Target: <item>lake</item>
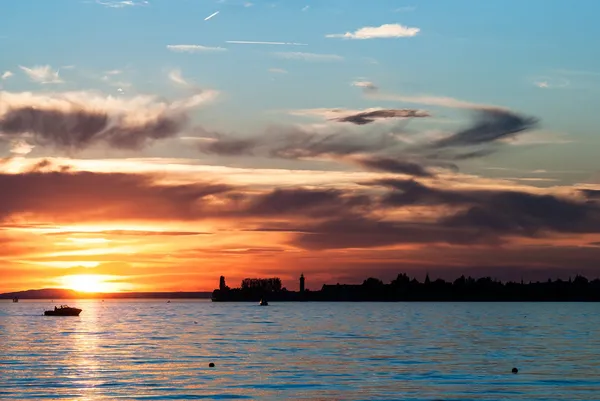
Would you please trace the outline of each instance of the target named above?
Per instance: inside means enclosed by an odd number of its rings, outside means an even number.
[[[213,303],[203,300],[105,300],[62,301],[84,309],[79,317],[44,317],[41,313],[57,304],[49,301],[0,302],[0,400],[44,399],[49,400],[169,400],[218,399],[393,400],[600,400],[600,304],[586,303],[273,303],[266,307],[245,303]],[[512,367],[520,369],[518,374],[511,374]]]

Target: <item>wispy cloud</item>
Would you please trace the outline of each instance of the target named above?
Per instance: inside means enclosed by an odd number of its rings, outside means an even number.
[[[368,81],[355,81],[350,84],[353,86],[361,88],[366,91],[372,92],[373,91],[377,91],[378,87],[372,82]]]
[[[174,52],[189,53],[212,52],[219,52],[226,51],[226,48],[218,47],[211,47],[199,45],[190,45],[180,44],[178,45],[166,45],[167,49]]]
[[[53,71],[50,65],[43,66],[36,66],[31,68],[20,66],[20,69],[25,72],[32,81],[43,84],[55,84],[64,83],[64,81],[60,79],[59,75],[59,71]]]
[[[287,59],[299,60],[315,62],[333,62],[342,61],[345,59],[339,55],[331,54],[322,54],[299,52],[277,52],[273,54],[277,57]]]
[[[0,77],[0,79],[5,80],[13,76],[14,74],[10,71],[5,71]]]
[[[279,68],[271,68],[267,71],[274,73],[281,74],[287,74],[288,72],[287,70]]]
[[[567,78],[557,77],[544,76],[542,77],[538,77],[533,80],[533,85],[539,88],[544,89],[551,89],[566,88],[570,86],[570,82]]]
[[[395,118],[417,118],[430,117],[429,113],[423,110],[407,109],[393,109],[371,108],[363,110],[355,110],[339,108],[316,108],[314,109],[301,109],[288,111],[288,114],[298,116],[314,117],[321,118],[332,121],[351,123],[357,125],[365,125],[380,120]]]
[[[168,75],[169,79],[173,82],[184,86],[189,86],[189,83],[182,77],[182,73],[179,69],[175,69],[175,70],[170,71]]]
[[[409,12],[414,11],[416,10],[416,6],[403,6],[395,9],[394,12]]]
[[[111,1],[107,0],[106,1],[96,0],[96,3],[110,8],[120,8],[136,6],[148,5],[149,3],[148,1],[144,1],[122,0],[115,0]]]
[[[307,5],[305,6],[300,10],[304,12],[307,11],[310,7],[310,5]]]
[[[234,40],[232,41],[226,41],[226,43],[235,44],[246,44],[267,45],[284,45],[303,46],[307,46],[307,44],[303,43],[289,42],[285,42],[263,41],[246,41]]]
[[[24,156],[30,153],[34,148],[35,147],[24,140],[16,140],[11,143],[11,145],[10,152],[17,155]]]
[[[207,21],[219,14],[220,11],[217,11],[213,13],[205,18],[204,17],[204,21]]]
[[[43,94],[0,92],[0,130],[6,138],[17,140],[31,137],[35,144],[52,146],[63,150],[77,150],[86,148],[95,144],[103,144],[114,148],[129,149],[140,148],[153,141],[173,137],[182,131],[188,124],[190,110],[214,99],[219,92],[207,90],[197,93],[190,97],[170,102],[160,100],[152,96],[138,96],[130,98],[118,98],[87,92],[72,92]]]
[[[409,27],[398,24],[384,24],[378,27],[364,27],[359,29],[354,32],[348,32],[341,34],[329,34],[325,36],[328,38],[334,38],[357,39],[362,40],[366,39],[389,38],[412,37],[416,35],[420,32],[420,29],[415,27]]]

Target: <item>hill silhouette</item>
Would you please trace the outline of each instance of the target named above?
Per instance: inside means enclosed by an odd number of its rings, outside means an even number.
[[[16,297],[20,299],[125,299],[148,298],[191,299],[203,299],[210,298],[211,292],[130,292],[108,293],[95,293],[79,292],[67,289],[46,288],[48,289],[36,289],[0,294],[0,299],[11,299]]]

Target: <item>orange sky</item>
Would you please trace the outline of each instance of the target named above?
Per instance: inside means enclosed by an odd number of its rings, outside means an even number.
[[[453,196],[474,191],[486,200],[492,194],[516,191],[533,196],[543,206],[549,201],[541,194],[551,193],[580,202],[581,196],[573,193],[570,187],[536,188],[510,180],[490,179],[453,173],[440,180],[421,179],[421,184],[445,190],[444,204],[431,200],[383,209],[382,202],[393,193],[383,187],[365,185],[375,180],[390,179],[386,174],[345,171],[287,172],[280,170],[201,168],[177,160],[169,164],[140,160],[85,161],[57,159],[40,164],[40,160],[12,159],[3,163],[0,184],[12,190],[0,203],[3,222],[0,237],[2,248],[0,259],[1,292],[34,288],[61,287],[95,291],[208,291],[217,287],[219,275],[225,275],[230,286],[236,286],[247,276],[280,276],[289,289],[296,290],[298,277],[302,271],[307,277],[308,288],[318,289],[325,282],[360,282],[370,274],[387,280],[404,271],[422,278],[425,272],[451,280],[461,274],[490,275],[503,279],[517,279],[523,276],[535,279],[579,273],[593,275],[600,259],[600,235],[584,227],[566,227],[570,222],[540,223],[560,228],[528,234],[519,228],[477,229],[440,222],[463,207]],[[555,208],[566,207],[571,219],[582,218],[568,205],[551,205]],[[402,222],[402,228],[387,226],[386,221]],[[531,218],[533,211],[525,210],[521,218]],[[559,232],[562,226],[578,232],[574,233]],[[376,198],[380,209],[372,209]],[[298,186],[299,177],[306,184]]]

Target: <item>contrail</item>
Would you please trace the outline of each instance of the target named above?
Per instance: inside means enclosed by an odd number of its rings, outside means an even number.
[[[215,12],[204,19],[206,21],[212,18],[218,14],[219,14],[219,11],[217,11]]]
[[[270,45],[290,45],[301,46],[305,46],[308,45],[303,43],[285,42],[275,42],[255,41],[226,41],[226,43],[237,44],[249,44]]]

